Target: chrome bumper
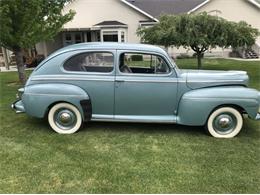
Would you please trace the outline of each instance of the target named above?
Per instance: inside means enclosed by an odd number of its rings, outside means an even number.
[[[11,108],[18,114],[20,113],[24,113],[25,111],[24,104],[23,106],[22,100],[19,99],[15,101],[15,102],[11,104]]]
[[[256,118],[255,116],[255,120],[260,120],[260,113],[257,113]]]

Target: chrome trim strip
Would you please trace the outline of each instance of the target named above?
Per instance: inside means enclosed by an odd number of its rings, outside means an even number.
[[[171,124],[175,124],[178,122],[176,121],[167,121],[161,120],[163,121],[158,120],[154,121],[156,120],[140,120],[124,119],[108,119],[96,118],[92,118],[91,121],[109,122],[122,122],[137,123],[160,123]]]
[[[34,93],[26,93],[23,95],[27,95],[40,96],[55,96],[53,95],[58,96],[64,96],[69,97],[67,96],[71,97],[75,97],[82,98],[87,96],[82,95],[78,95],[64,94],[48,94]]]
[[[187,80],[187,83],[209,83],[224,82],[242,82],[245,80]]]
[[[118,115],[112,116],[114,115],[103,115],[93,114],[91,120],[92,121],[96,121],[113,122],[133,122],[150,123],[159,123],[176,124],[177,122],[177,118],[174,116],[171,117],[171,119],[168,119],[169,117],[166,119],[162,119],[162,117],[158,116],[133,116],[125,115],[127,116]],[[148,119],[149,118],[144,119],[144,117],[151,117]],[[156,119],[159,118],[161,119]]]
[[[70,77],[56,75],[54,76],[47,76],[49,77],[43,76],[35,76],[31,78],[32,81],[53,80],[66,80],[73,81],[77,80],[78,81],[82,80],[87,81],[97,81],[114,82],[118,82],[118,80],[128,82],[142,82],[151,83],[149,82],[158,83],[177,83],[178,81],[179,80],[175,78],[171,79],[163,79],[159,80],[151,79],[151,80],[147,78],[145,79],[132,79],[132,80],[128,78],[124,79],[119,77],[117,77],[115,81],[114,76],[111,79],[107,78],[100,78],[80,77],[76,76]]]
[[[114,119],[114,116],[112,115],[104,115],[96,114],[92,114],[92,120],[93,118],[98,119]]]
[[[114,81],[119,82],[136,82],[151,83],[176,83],[179,81],[177,80],[144,80],[138,79],[140,80],[136,79],[131,80],[125,79],[120,79],[120,81],[116,80]]]
[[[236,100],[240,101],[241,100],[246,100],[244,99],[249,100],[254,100],[257,104],[257,100],[253,98],[248,98],[244,97],[246,98],[242,97],[240,98],[224,97],[184,97],[181,99],[186,100],[195,100],[208,99],[212,99],[210,100],[215,99],[217,100],[222,99],[226,100],[227,99],[232,100]]]
[[[119,67],[118,69],[118,70],[120,74],[118,75],[123,76],[136,76],[151,77],[163,77],[161,78],[166,77],[168,77],[172,75],[173,73],[172,69],[170,70],[172,71],[166,74],[162,74],[148,73],[144,74],[146,73],[124,73],[119,70]]]
[[[114,77],[113,75],[113,79],[100,78],[96,78],[82,77],[55,77],[57,78],[53,77],[32,77],[31,80],[34,81],[50,80],[63,80],[76,81],[74,80],[81,81],[81,80],[88,81],[99,81],[114,82]]]

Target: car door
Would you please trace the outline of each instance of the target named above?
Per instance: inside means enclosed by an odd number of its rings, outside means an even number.
[[[167,57],[156,53],[140,51],[126,51],[118,50],[117,52],[118,56],[117,63],[115,85],[115,120],[134,121],[138,121],[147,122],[151,121],[156,122],[175,122],[176,118],[175,114],[176,110],[177,84],[177,79],[176,74]]]
[[[93,51],[88,51],[82,51],[73,55],[70,59],[66,61],[63,67],[65,72],[69,76],[68,80],[72,80],[73,84],[79,86],[86,91],[90,98],[92,107],[92,118],[93,120],[102,118],[113,119],[114,115],[114,91],[115,69],[115,62],[116,50],[109,50],[101,51],[103,50]]]

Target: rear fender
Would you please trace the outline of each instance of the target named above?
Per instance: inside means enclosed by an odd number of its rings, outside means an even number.
[[[91,102],[90,101],[90,99],[88,95],[84,90],[77,86],[68,84],[49,83],[47,84],[38,84],[26,86],[24,93],[22,96],[22,100],[26,113],[32,116],[39,118],[43,118],[50,108],[53,105],[59,102],[66,102],[71,104],[77,107],[81,113],[83,119],[87,118],[84,115],[85,111],[82,106],[87,104],[82,104],[82,101],[86,102],[87,101]]]

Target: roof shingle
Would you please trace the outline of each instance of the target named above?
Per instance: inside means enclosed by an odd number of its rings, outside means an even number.
[[[206,1],[204,0],[127,0],[128,2],[156,18],[163,14],[177,14],[186,13]]]

